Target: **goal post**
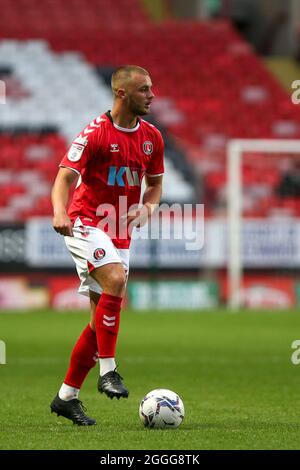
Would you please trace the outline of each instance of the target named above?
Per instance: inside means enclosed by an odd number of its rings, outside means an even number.
[[[239,309],[241,305],[241,284],[243,272],[242,247],[242,200],[243,196],[242,189],[243,185],[242,178],[242,174],[243,152],[252,152],[300,154],[300,140],[260,139],[233,139],[228,142],[227,149],[227,204],[228,258],[227,262],[229,291],[228,300],[228,307],[234,311]]]

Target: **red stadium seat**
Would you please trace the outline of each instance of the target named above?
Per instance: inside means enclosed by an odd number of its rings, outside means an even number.
[[[213,22],[183,21],[166,21],[160,24],[152,23],[139,0],[89,0],[49,1],[27,0],[25,9],[23,3],[0,0],[0,38],[46,38],[55,51],[80,51],[89,62],[101,67],[116,66],[122,63],[137,63],[149,68],[152,75],[157,96],[171,99],[175,110],[180,111],[182,122],[166,124],[167,128],[181,148],[185,149],[192,165],[201,165],[200,154],[211,150],[214,145],[214,158],[224,162],[226,141],[230,138],[271,138],[282,137],[284,132],[291,133],[285,137],[300,138],[300,113],[298,107],[293,106],[286,93],[267,70],[261,61],[228,22],[219,20]],[[0,160],[2,169],[37,168],[45,181],[51,182],[55,174],[57,163],[65,150],[65,143],[58,135],[53,134],[43,138],[27,135],[15,141],[4,135],[0,136],[1,149]],[[245,185],[264,184],[274,189],[278,185],[280,174],[274,167],[259,173],[254,165],[242,170]],[[51,161],[32,161],[24,155],[23,149],[30,144],[41,144],[49,146],[53,154]],[[208,172],[205,179],[209,188],[216,190],[226,184],[225,164],[217,172]],[[265,99],[250,102],[245,98],[250,87],[260,89]],[[264,203],[260,212],[265,213],[273,201],[269,200]],[[289,209],[300,210],[294,203],[285,201]],[[49,207],[43,203],[40,210],[47,211]],[[255,157],[258,166],[261,159]]]

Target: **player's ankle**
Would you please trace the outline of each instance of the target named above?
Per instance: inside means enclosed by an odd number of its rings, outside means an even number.
[[[100,375],[101,377],[105,375],[107,373],[112,371],[116,369],[116,365],[115,358],[111,357],[113,358],[101,358],[99,359],[100,369]]]
[[[63,383],[58,393],[58,395],[60,399],[65,401],[69,401],[76,398],[77,399],[78,398],[80,389],[70,386],[64,383]]]

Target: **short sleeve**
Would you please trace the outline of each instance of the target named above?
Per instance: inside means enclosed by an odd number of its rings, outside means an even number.
[[[88,162],[96,152],[97,145],[96,145],[99,138],[99,126],[92,128],[88,126],[78,135],[72,143],[67,152],[64,156],[59,166],[69,168],[75,171],[80,174],[81,172],[86,166]]]
[[[160,132],[157,132],[157,139],[155,147],[147,168],[146,173],[147,176],[159,176],[163,174],[164,172],[164,143],[161,135]]]

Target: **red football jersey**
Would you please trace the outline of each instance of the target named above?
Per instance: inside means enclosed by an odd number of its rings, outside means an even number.
[[[68,215],[73,223],[79,217],[84,225],[97,226],[106,231],[117,248],[128,248],[130,244],[130,238],[122,218],[128,211],[131,206],[140,202],[142,180],[144,175],[157,176],[164,174],[164,165],[163,161],[164,147],[162,136],[155,126],[139,118],[135,127],[130,129],[120,127],[113,123],[109,112],[98,117],[87,126],[77,137],[62,160],[59,166],[69,168],[79,173],[80,177],[68,210]]]

